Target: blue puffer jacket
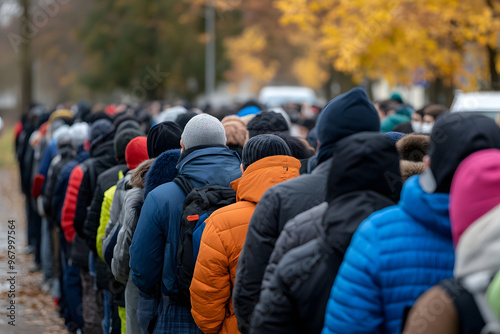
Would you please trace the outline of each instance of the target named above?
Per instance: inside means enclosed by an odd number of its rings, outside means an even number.
[[[179,186],[173,182],[170,182],[159,186],[150,192],[145,199],[130,249],[130,264],[132,281],[144,293],[151,294],[154,290],[155,285],[162,280],[162,291],[169,296],[174,296],[178,293],[175,282],[176,274],[176,264],[175,259],[179,234],[179,227],[184,201],[186,196]],[[180,175],[188,177],[196,188],[207,184],[229,186],[231,181],[241,177],[240,160],[237,154],[225,147],[210,147],[197,150],[184,157],[177,166]]]
[[[454,253],[449,216],[449,194],[428,194],[423,191],[416,176],[409,179],[404,185],[399,204],[382,210],[372,215],[361,224],[354,236],[342,264],[331,292],[326,311],[323,334],[334,333],[400,333],[404,308],[411,306],[422,293],[443,279],[453,277]]]

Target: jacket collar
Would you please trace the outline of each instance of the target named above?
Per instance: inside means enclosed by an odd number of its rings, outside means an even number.
[[[271,156],[259,160],[248,167],[244,172],[242,177],[236,180],[231,183],[232,188],[237,192],[237,201],[247,201],[257,203],[260,199],[266,190],[276,184],[290,179],[299,176],[299,172],[301,165],[298,159],[288,156]]]
[[[418,181],[420,176],[413,176],[406,181],[403,187],[399,204],[401,208],[417,222],[422,225],[446,238],[452,239],[449,215],[449,194],[441,193],[437,193],[429,194],[423,191]]]
[[[226,147],[209,147],[196,150],[189,154],[179,161],[177,167],[179,175],[183,175],[189,178],[193,183],[195,187],[200,187],[209,184],[214,185],[229,186],[231,181],[241,177],[241,173],[240,166],[241,162],[237,154],[233,151]]]

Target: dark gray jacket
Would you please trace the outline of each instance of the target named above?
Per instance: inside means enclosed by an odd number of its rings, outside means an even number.
[[[276,185],[265,192],[255,210],[249,225],[245,243],[240,256],[237,269],[235,285],[233,292],[233,303],[235,314],[237,318],[239,331],[244,334],[249,333],[249,324],[253,310],[259,297],[263,276],[276,241],[285,224],[295,216],[323,202],[325,197],[327,176],[329,171],[332,157],[321,164],[311,173]]]
[[[322,221],[328,206],[328,202],[324,202],[298,215],[286,223],[276,243],[265,272],[262,285],[264,287],[274,274],[275,268],[281,259],[287,252],[316,238],[323,233]]]

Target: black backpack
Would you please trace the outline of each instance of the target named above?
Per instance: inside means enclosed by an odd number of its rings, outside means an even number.
[[[205,225],[205,220],[216,210],[236,202],[236,193],[232,188],[218,185],[208,185],[197,188],[186,178],[181,175],[176,177],[173,181],[187,194],[183,207],[176,258],[177,268],[177,275],[176,279],[178,290],[178,294],[175,300],[176,303],[186,307],[191,308],[190,295],[190,287],[199,250],[202,235]]]

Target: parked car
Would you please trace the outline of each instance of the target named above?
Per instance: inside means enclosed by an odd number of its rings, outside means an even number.
[[[451,112],[472,112],[482,114],[492,118],[495,120],[500,112],[500,92],[478,92],[464,93],[460,91],[456,94],[450,109]]]
[[[314,105],[318,103],[318,99],[313,89],[307,87],[293,86],[268,86],[261,89],[258,99],[259,102],[268,107],[282,106],[288,103],[306,103],[310,105]]]

